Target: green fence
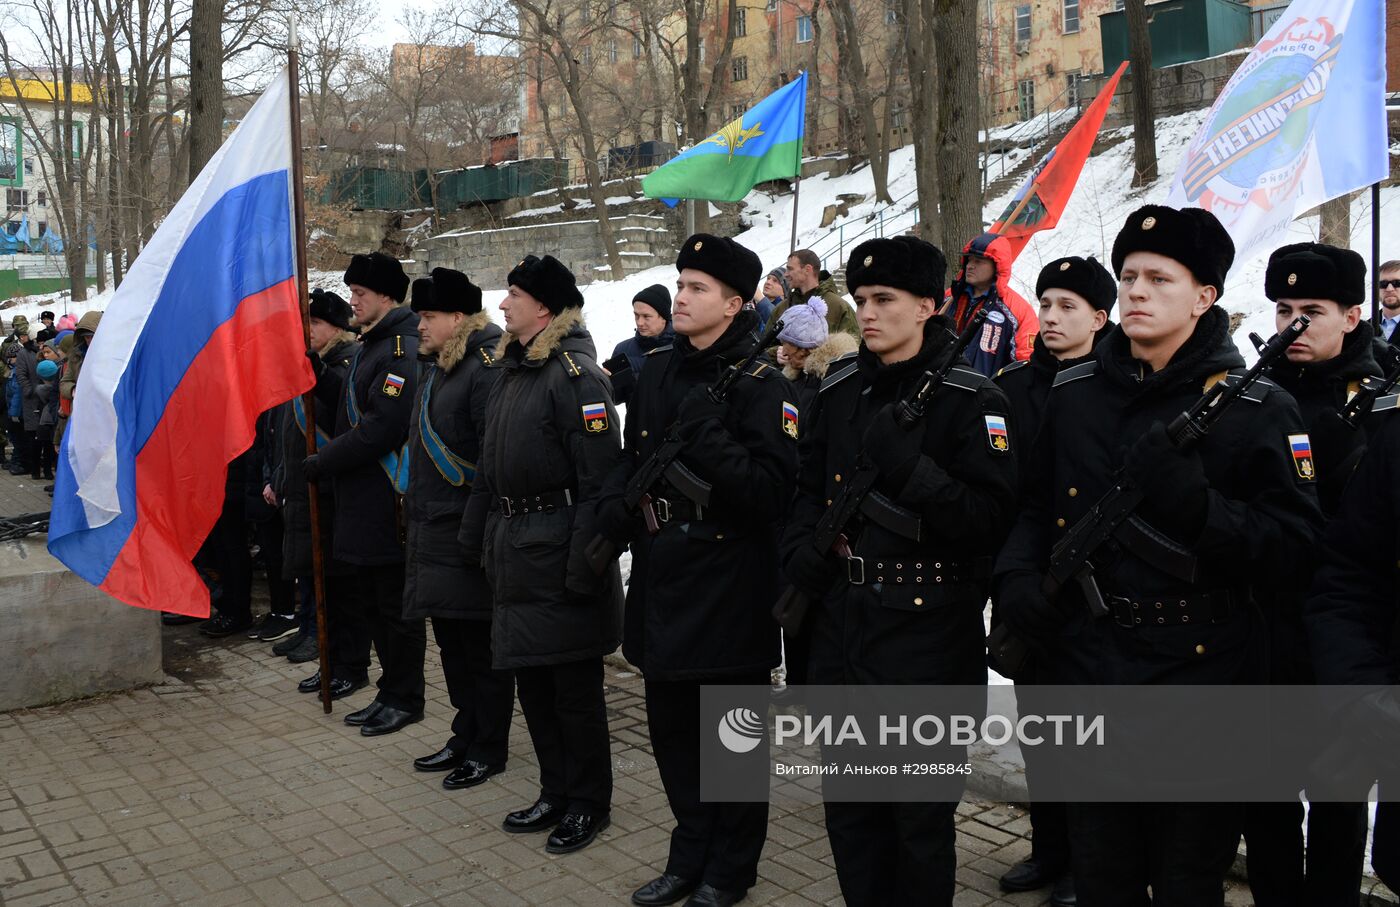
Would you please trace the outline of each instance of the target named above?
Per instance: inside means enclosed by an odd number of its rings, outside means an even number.
[[[565,185],[569,168],[568,160],[535,159],[490,166],[481,166],[439,173],[436,190],[436,209],[447,213],[463,205],[499,201]],[[356,209],[397,210],[427,207],[433,197],[426,170],[404,171],[358,166],[334,174],[321,194],[322,203],[348,205]]]
[[[52,293],[67,289],[69,285],[68,279],[63,277],[32,278],[20,279],[17,270],[11,269],[6,270],[0,269],[0,299],[8,299],[18,296],[25,296]]]

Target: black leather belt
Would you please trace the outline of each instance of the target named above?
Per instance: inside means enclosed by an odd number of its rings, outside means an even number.
[[[529,495],[517,497],[493,497],[491,504],[491,509],[502,513],[503,517],[508,519],[518,515],[553,511],[557,508],[571,506],[575,500],[575,493],[570,488],[536,495]]]
[[[1222,623],[1235,613],[1238,594],[1228,589],[1217,589],[1185,595],[1170,595],[1129,597],[1116,595],[1106,595],[1106,602],[1115,623],[1126,628],[1145,626]]]
[[[704,508],[684,496],[678,496],[665,498],[661,497],[653,498],[652,503],[658,522],[664,525],[673,522],[687,522],[704,520],[706,512]]]
[[[848,581],[853,585],[872,583],[894,585],[977,581],[987,579],[991,574],[992,560],[988,558],[975,558],[969,561],[950,561],[938,559],[893,559],[853,556],[846,559]]]

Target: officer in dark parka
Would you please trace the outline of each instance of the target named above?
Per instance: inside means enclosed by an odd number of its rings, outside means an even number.
[[[787,579],[813,601],[806,618],[812,622],[809,682],[817,684],[984,684],[986,675],[983,620],[992,560],[1014,513],[1016,476],[1015,437],[1006,396],[981,374],[959,364],[931,399],[922,423],[907,431],[895,421],[895,408],[927,370],[938,369],[951,356],[954,339],[949,320],[934,314],[944,292],[946,262],[938,248],[911,236],[865,241],[851,253],[846,279],[857,304],[857,320],[863,339],[859,352],[832,364],[817,399],[815,415],[806,427],[796,502],[782,541]],[[906,904],[951,905],[955,886],[955,803],[826,803],[826,823],[843,896],[852,905]],[[863,449],[880,472],[875,489],[915,518],[920,528],[910,538],[869,520],[858,529],[849,561],[814,546],[813,529],[856,466]]]
[[[500,372],[492,367],[492,351],[503,333],[482,310],[482,292],[461,272],[436,267],[430,277],[413,281],[412,309],[419,314],[420,350],[436,358],[423,376],[411,419],[407,449],[411,474],[404,507],[408,525],[404,612],[410,618],[429,617],[441,652],[445,680],[453,707],[452,737],[439,752],[414,760],[418,771],[450,771],[443,783],[448,790],[472,787],[504,769],[514,697],[513,675],[492,668],[490,641],[491,593],[479,561],[467,563],[456,541],[475,478],[490,393]]]
[[[674,342],[649,354],[628,408],[624,462],[611,476],[604,519],[616,542],[632,541],[633,559],[625,613],[624,655],[645,675],[649,734],[675,822],[665,872],[633,895],[635,904],[669,904],[689,895],[693,904],[731,904],[754,885],[767,829],[767,803],[702,803],[700,799],[700,687],[705,682],[766,685],[780,658],[779,629],[770,612],[781,591],[777,532],[793,495],[797,458],[796,392],[777,368],[758,362],[748,368],[723,403],[713,403],[705,393],[731,365],[741,363],[757,343],[757,313],[743,305],[753,296],[763,271],[758,255],[731,239],[697,233],[682,244],[676,264],[679,273],[673,309]],[[668,483],[653,490],[663,528],[651,537],[637,514],[626,514],[621,496],[636,469],[650,457],[673,424],[684,445],[678,461],[712,487],[709,506],[702,506]]]
[[[374,702],[346,716],[346,723],[360,726],[363,736],[387,735],[421,719],[424,700],[425,625],[422,619],[403,618],[404,551],[401,539],[400,497],[406,488],[406,467],[401,458],[416,389],[417,316],[403,305],[409,281],[397,259],[377,252],[353,257],[344,277],[361,332],[360,349],[352,360],[337,407],[335,435],[303,467],[311,481],[333,480],[336,506],[334,557],[355,567],[353,606],[361,616],[359,626],[369,628],[369,637],[354,640],[355,650],[344,659],[367,662],[368,642],[373,641],[383,671]]]
[[[508,814],[502,826],[511,833],[553,830],[545,845],[550,853],[568,853],[585,847],[609,824],[612,778],[603,684],[603,656],[614,651],[620,640],[622,585],[615,561],[599,577],[584,553],[596,535],[595,512],[605,479],[620,457],[620,431],[608,379],[597,363],[594,343],[583,322],[583,300],[571,271],[551,256],[527,256],[508,274],[508,294],[501,304],[507,328],[492,355],[501,373],[489,403],[477,476],[459,536],[468,563],[483,561],[493,592],[492,650],[494,667],[515,670],[519,700],[540,765],[541,791],[534,805]]]
[[[1178,449],[1169,442],[1165,426],[1244,363],[1229,335],[1228,315],[1215,305],[1233,257],[1233,243],[1217,219],[1204,210],[1146,206],[1130,215],[1112,250],[1119,277],[1120,326],[1098,346],[1095,361],[1058,373],[1031,456],[1023,508],[997,563],[997,613],[1016,635],[1042,647],[1045,682],[1087,684],[1256,683],[1266,679],[1266,631],[1261,610],[1273,607],[1251,583],[1307,555],[1320,523],[1310,468],[1294,457],[1289,435],[1306,436],[1295,402],[1268,380],[1259,383],[1194,448]],[[1070,804],[1068,808],[1072,866],[1080,905],[1142,904],[1150,885],[1154,905],[1218,905],[1239,837],[1240,809],[1229,804]],[[1048,601],[1040,590],[1052,546],[1109,488],[1119,468],[1147,495],[1137,515],[1197,555],[1199,580],[1193,584],[1159,570],[1127,551],[1102,563],[1097,580],[1114,614],[1093,621],[1077,586]],[[1157,610],[1158,601],[1177,605]]]
[[[279,406],[280,428],[274,434],[278,442],[272,458],[272,488],[280,501],[285,528],[283,536],[283,574],[308,589],[313,582],[313,566],[309,486],[301,465],[306,457],[305,410],[299,398]],[[314,410],[318,448],[332,437],[345,377],[358,346],[350,330],[353,313],[348,303],[334,293],[314,288],[309,303],[314,371],[316,375]],[[352,693],[353,679],[364,677],[368,667],[368,643],[364,643],[363,663],[336,664],[335,658],[359,651],[352,638],[344,638],[360,618],[346,608],[355,593],[344,580],[354,569],[335,558],[333,482],[318,482],[318,515],[320,524],[328,626],[333,676],[344,682],[332,684],[332,695]],[[314,606],[303,617],[298,635],[311,641],[305,649],[315,649],[317,635]]]
[[[1113,328],[1108,315],[1117,299],[1117,280],[1094,258],[1072,256],[1052,261],[1041,270],[1035,287],[1041,325],[1029,359],[1008,364],[993,379],[1011,402],[1013,422],[1023,440],[1034,438],[1055,378],[1060,371],[1091,361],[1096,346]],[[1023,749],[1028,789],[1031,793],[1030,816],[1033,831],[1031,855],[1000,877],[1000,886],[1007,891],[1029,891],[1053,884],[1052,907],[1075,904],[1073,879],[1069,872],[1069,835],[1063,802],[1035,800],[1036,777],[1043,771],[1037,747]],[[1018,703],[1026,713],[1036,713],[1034,664],[1016,678]],[[1024,456],[1019,462],[1021,475],[1028,473]]]
[[[1366,423],[1354,429],[1341,420],[1341,412],[1352,397],[1380,382],[1380,368],[1373,354],[1373,335],[1361,318],[1367,290],[1365,260],[1354,251],[1311,242],[1283,246],[1270,256],[1265,278],[1265,295],[1276,303],[1276,325],[1283,327],[1302,314],[1313,319],[1308,330],[1269,374],[1297,400],[1307,430],[1322,512],[1329,517],[1336,513],[1344,487],[1366,447]],[[1247,804],[1244,830],[1250,886],[1258,907],[1301,907],[1312,904],[1355,905],[1359,903],[1368,813],[1364,803],[1311,802],[1308,808],[1306,850],[1303,833],[1304,805],[1296,799],[1287,802]],[[1293,573],[1280,579],[1273,596],[1276,605],[1271,624],[1270,681],[1282,684],[1307,684],[1315,682],[1302,619],[1303,603],[1318,561],[1316,550],[1297,562]]]

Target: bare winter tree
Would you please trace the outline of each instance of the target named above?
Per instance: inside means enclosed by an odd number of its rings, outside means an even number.
[[[1152,49],[1145,0],[1126,0],[1126,8],[1134,114],[1134,149],[1135,171],[1132,185],[1136,187],[1150,184],[1158,178],[1158,168],[1155,139],[1155,113],[1152,92]]]
[[[934,243],[942,242],[943,229],[939,206],[940,180],[936,145],[932,138],[936,133],[939,101],[938,88],[935,0],[901,0],[903,35],[911,97],[910,109],[914,140],[916,186],[920,216],[918,231],[921,238]]]
[[[888,139],[882,140],[875,93],[872,89],[861,41],[862,35],[872,31],[857,9],[854,0],[829,0],[834,26],[839,68],[851,96],[849,115],[852,121],[853,153],[870,161],[877,202],[890,203],[891,199],[888,188]]]
[[[34,156],[45,183],[54,191],[53,211],[64,243],[63,254],[73,301],[87,299],[86,264],[89,228],[95,225],[92,196],[94,143],[84,137],[85,129],[96,130],[99,125],[91,122],[92,104],[78,98],[79,90],[90,94],[93,82],[100,82],[100,73],[85,71],[83,61],[94,56],[91,43],[94,33],[92,8],[79,0],[26,0],[0,30],[0,62],[22,112],[24,139],[39,149]],[[25,62],[15,54],[12,42],[16,36],[33,50],[39,63]],[[22,90],[20,82],[28,83],[29,90]]]
[[[223,0],[193,0],[189,27],[190,39],[189,150],[188,173],[191,182],[217,150],[222,141],[224,116],[223,45]]]
[[[937,129],[930,138],[935,142],[939,173],[939,205],[941,217],[941,248],[950,255],[979,233],[982,227],[982,202],[979,171],[977,73],[976,56],[967,50],[977,46],[977,5],[959,0],[935,0],[938,104]]]

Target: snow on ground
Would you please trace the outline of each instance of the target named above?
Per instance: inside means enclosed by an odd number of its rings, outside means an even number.
[[[1184,149],[1206,116],[1204,110],[1161,119],[1157,125],[1159,165],[1163,178],[1143,189],[1131,189],[1132,141],[1125,141],[1088,160],[1076,190],[1057,228],[1034,235],[1013,268],[1012,287],[1030,299],[1040,267],[1063,255],[1096,255],[1108,265],[1113,238],[1127,215],[1142,204],[1164,201]],[[908,230],[916,222],[913,147],[908,145],[891,153],[888,187],[894,206],[876,205],[868,167],[840,177],[821,175],[803,180],[800,193],[798,246],[815,248],[831,265],[837,261],[838,229],[844,225],[844,250],[874,234],[879,219],[865,220],[882,210],[885,236]],[[653,283],[673,286],[676,272],[672,266],[659,266],[616,281],[597,281],[583,288],[587,319],[602,358],[634,331],[630,303],[634,293]],[[783,266],[789,249],[793,196],[754,192],[743,215],[751,227],[736,238],[759,254],[766,270]],[[1247,360],[1255,355],[1247,336],[1251,330],[1266,336],[1273,333],[1272,308],[1262,291],[1266,254],[1253,260],[1236,262],[1226,286],[1222,307],[1246,316],[1235,338]],[[41,310],[81,312],[106,307],[110,291],[77,305],[59,294],[31,298],[3,312],[5,319],[23,313],[33,321]],[[1365,191],[1353,201],[1353,246],[1369,259],[1371,216],[1370,194]],[[1382,189],[1382,238],[1400,237],[1400,187]],[[825,229],[818,226],[823,209],[845,194],[864,198],[850,206],[848,214]],[[499,323],[495,306],[504,294],[503,274],[481,276],[488,306]],[[1289,242],[1318,239],[1318,217],[1295,220],[1288,235]],[[1015,167],[1030,151],[1017,148],[1000,159],[991,157],[990,180]],[[1000,197],[987,200],[983,219],[990,223],[1004,210],[1015,186]],[[338,273],[313,272],[312,284],[343,292]],[[1400,256],[1395,242],[1382,250],[1382,259]],[[1117,132],[1130,138],[1131,126]],[[527,213],[550,213],[555,206]]]

